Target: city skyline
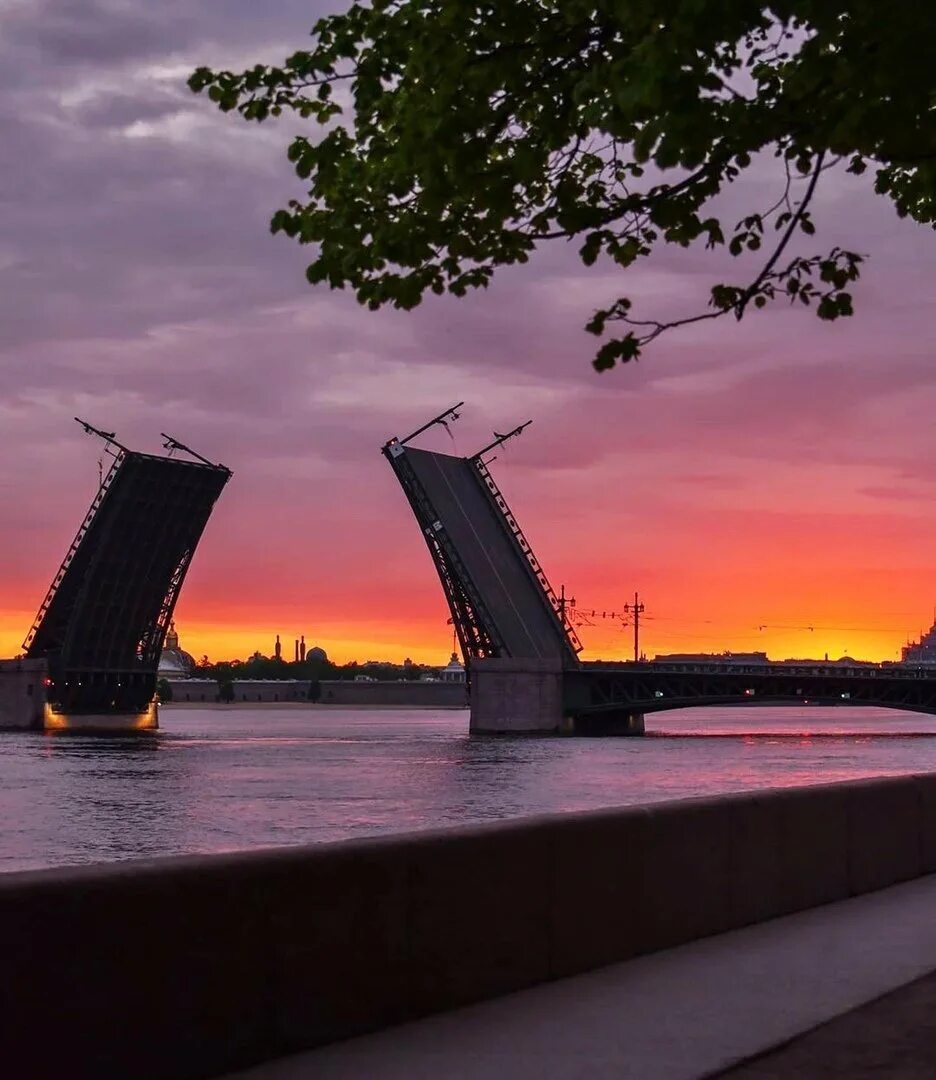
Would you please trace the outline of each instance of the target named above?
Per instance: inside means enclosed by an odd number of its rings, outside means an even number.
[[[175,2],[118,11],[88,4],[83,33],[42,4],[11,8],[4,50],[28,51],[35,65],[7,65],[4,112],[19,214],[2,240],[5,396],[0,404],[3,559],[0,575],[0,654],[15,655],[97,485],[99,451],[70,420],[77,411],[141,450],[157,450],[164,429],[235,471],[198,550],[176,613],[189,652],[214,656],[245,655],[283,626],[303,624],[337,662],[379,654],[436,663],[448,650],[447,610],[424,545],[378,448],[459,399],[467,402],[452,443],[443,431],[426,435],[425,446],[471,453],[498,431],[533,417],[533,427],[499,454],[493,470],[552,581],[589,608],[619,607],[638,588],[647,605],[647,652],[767,650],[768,654],[896,659],[905,640],[927,626],[936,589],[931,461],[936,444],[931,353],[936,333],[927,230],[900,220],[860,177],[831,176],[817,199],[822,244],[849,241],[872,255],[856,291],[856,318],[830,326],[781,306],[740,323],[682,330],[660,341],[641,362],[600,378],[588,368],[593,343],[579,327],[621,276],[600,266],[585,271],[572,251],[543,251],[522,271],[506,273],[482,295],[434,300],[412,313],[366,313],[350,297],[305,285],[303,252],[268,234],[268,217],[292,191],[281,157],[297,122],[257,128],[218,114],[183,85],[194,65],[285,55],[326,5],[285,1],[256,12],[246,2],[228,5],[224,23]],[[720,275],[719,261],[693,252],[658,257],[628,288],[662,315],[685,309]],[[600,624],[580,628],[589,657],[629,655],[630,631]]]

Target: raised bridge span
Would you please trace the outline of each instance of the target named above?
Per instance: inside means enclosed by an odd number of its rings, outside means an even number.
[[[461,402],[407,436],[389,440],[382,449],[402,487],[426,543],[446,597],[469,675],[472,731],[485,732],[574,732],[592,734],[642,734],[645,713],[693,706],[838,701],[936,713],[936,670],[890,665],[816,665],[708,663],[704,664],[580,662],[581,647],[566,611],[490,472],[491,452],[526,428],[523,424],[467,458],[416,448],[409,444],[429,428],[457,420]]]
[[[570,625],[564,621],[559,604],[529,545],[480,457],[463,458],[408,447],[393,440],[385,450],[416,516],[443,586],[462,648],[468,657],[524,657],[574,666],[578,645]]]
[[[158,663],[178,596],[199,540],[217,499],[232,474],[225,466],[212,463],[167,435],[167,449],[186,452],[191,459],[130,451],[108,434],[80,421],[88,432],[102,437],[113,460],[55,576],[24,643],[26,659],[46,661],[48,675],[43,722],[46,727],[118,730],[156,726],[155,695]]]

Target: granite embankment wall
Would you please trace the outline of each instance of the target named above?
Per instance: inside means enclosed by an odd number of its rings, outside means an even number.
[[[878,888],[936,870],[936,779],[933,774],[536,818],[479,827],[309,847],[0,875],[0,1039],[5,1059],[31,1078],[124,1076],[142,1078],[208,1077],[259,1061]]]
[[[404,706],[466,707],[468,703],[467,688],[464,682],[383,681],[361,682],[347,680],[322,680],[320,702],[326,704]]]
[[[318,697],[312,692],[309,680],[235,680],[232,684],[234,702],[240,704],[308,701],[311,705],[313,698],[322,704],[358,705],[365,706],[467,707],[467,688],[465,683],[449,682],[429,682],[412,680],[359,682],[352,680],[324,680],[319,684]],[[172,703],[219,701],[218,684],[214,679],[174,679],[169,681],[172,691]]]

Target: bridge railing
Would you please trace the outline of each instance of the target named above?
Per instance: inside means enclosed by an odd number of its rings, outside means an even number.
[[[936,668],[895,664],[878,666],[862,665],[811,665],[775,663],[762,665],[722,663],[671,663],[619,661],[587,661],[582,665],[589,670],[599,669],[617,672],[630,672],[645,674],[658,673],[711,674],[734,674],[774,676],[798,676],[869,679],[936,679]]]
[[[516,542],[532,570],[559,622],[574,656],[582,651],[583,646],[567,613],[565,605],[558,597],[524,533],[490,472],[481,458],[475,457],[473,461],[477,471],[504,519]]]
[[[102,480],[89,508],[41,604],[37,614],[22,646],[24,651],[28,650],[49,609],[62,581],[94,519],[126,456],[126,451],[120,450],[115,456],[110,468]]]

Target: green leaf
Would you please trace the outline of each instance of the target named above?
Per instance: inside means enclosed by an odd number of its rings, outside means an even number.
[[[599,349],[592,363],[596,371],[601,372],[612,369],[617,362],[626,363],[639,357],[640,351],[640,345],[633,333],[629,333],[624,338],[612,340],[606,343]]]
[[[317,19],[312,35],[278,67],[259,62],[239,72],[198,67],[187,82],[217,108],[257,123],[290,111],[298,128],[286,154],[306,193],[273,216],[269,227],[315,249],[307,274],[309,283],[351,288],[361,305],[413,308],[427,292],[463,296],[548,243],[573,241],[584,265],[621,272],[664,249],[727,247],[732,257],[761,252],[745,281],[700,294],[698,305],[716,316],[757,311],[778,291],[831,319],[852,313],[853,299],[842,288],[858,278],[862,257],[839,249],[819,256],[779,250],[792,220],[806,237],[816,234],[808,193],[826,183],[825,167],[838,158],[857,177],[873,162],[874,190],[903,216],[936,226],[932,41],[936,39],[936,4],[891,5],[883,19],[877,0],[798,0],[778,6],[717,0],[678,0],[671,4],[594,0],[373,0],[371,4],[345,2],[343,11]],[[603,344],[596,361],[603,370],[637,357],[644,344],[634,335]],[[630,312],[616,300],[594,314],[585,327],[595,335]],[[728,204],[748,207],[737,226],[723,212]],[[662,305],[643,319],[683,317]]]

